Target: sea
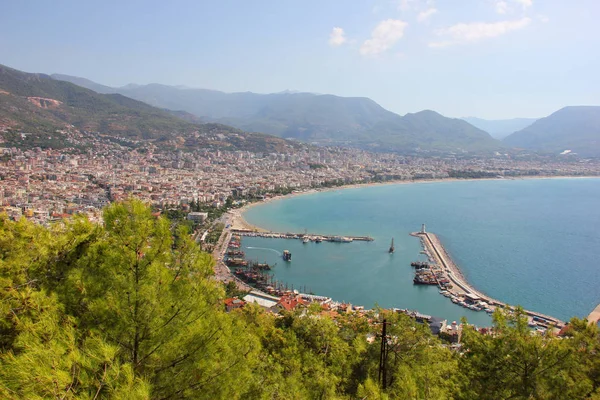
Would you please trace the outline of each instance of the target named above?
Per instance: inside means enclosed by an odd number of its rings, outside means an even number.
[[[244,237],[242,243],[247,259],[276,264],[271,272],[277,280],[295,289],[370,308],[375,306],[409,309],[453,321],[466,317],[469,322],[483,327],[491,324],[490,315],[462,308],[440,294],[437,287],[414,285],[411,261],[425,260],[419,239],[408,235],[425,225],[428,231],[435,233],[473,287],[498,300],[550,315],[566,321],[574,316],[586,317],[600,301],[600,178],[560,178],[556,179],[531,179],[427,182],[367,186],[312,193],[271,201],[249,208],[243,215],[249,223],[272,231],[338,235],[371,236],[375,241],[344,243],[304,243],[300,240]],[[285,248],[292,253],[292,261],[286,264],[280,256]],[[387,253],[393,237],[396,250],[393,254]]]

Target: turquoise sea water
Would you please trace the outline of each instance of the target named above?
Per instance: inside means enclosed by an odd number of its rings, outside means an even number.
[[[483,312],[474,312],[455,305],[439,294],[437,287],[413,286],[410,261],[423,259],[419,240],[408,235],[426,223],[429,231],[436,233],[467,279],[474,287],[499,300],[548,314],[566,320],[573,316],[585,317],[600,301],[600,179],[589,179],[563,179],[463,181],[373,186],[303,195],[259,205],[243,214],[248,222],[271,230],[346,235],[369,235],[376,239],[372,242],[302,244],[300,240],[244,238],[242,245],[248,258],[277,264],[273,271],[277,279],[299,288],[306,288],[316,293],[368,307],[375,305],[414,309],[424,313],[455,320],[465,315],[472,323],[488,325],[491,319]],[[293,262],[285,264],[279,256],[285,248],[293,253]],[[395,240],[396,253],[389,256],[387,252],[392,236]]]

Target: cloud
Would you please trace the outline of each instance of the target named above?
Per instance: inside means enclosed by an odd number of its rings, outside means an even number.
[[[429,19],[433,14],[437,13],[438,10],[436,8],[432,7],[431,7],[426,10],[419,13],[417,17],[418,22],[423,22]]]
[[[533,6],[533,0],[494,0],[493,2],[496,13],[501,14],[506,14],[514,11],[514,6],[519,5],[525,10]]]
[[[475,42],[489,38],[497,37],[512,31],[519,30],[530,24],[531,19],[526,17],[516,20],[509,20],[492,23],[485,23],[481,22],[471,23],[461,23],[445,28],[437,30],[435,33],[439,36],[449,38],[439,42],[429,43],[429,47],[446,47],[452,45],[464,43]]]
[[[343,29],[339,27],[334,27],[331,32],[330,34],[329,41],[330,46],[335,47],[339,46],[345,43],[347,40],[345,36],[345,33]]]
[[[397,41],[403,37],[405,28],[408,24],[402,20],[387,19],[379,23],[371,33],[371,38],[365,41],[360,48],[360,55],[377,55],[391,48]]]
[[[497,1],[495,4],[495,9],[496,13],[501,14],[506,14],[509,8],[507,2],[505,1]]]
[[[531,7],[533,4],[533,0],[514,0],[515,2],[520,4],[524,9]]]
[[[407,11],[411,9],[416,0],[400,0],[398,4],[398,9],[402,11]]]

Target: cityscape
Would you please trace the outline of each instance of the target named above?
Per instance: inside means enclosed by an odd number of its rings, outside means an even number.
[[[80,151],[73,149],[34,149],[0,148],[0,207],[13,218],[24,216],[40,223],[45,223],[78,213],[86,214],[93,220],[98,220],[100,210],[111,201],[123,200],[131,196],[139,198],[161,209],[172,207],[188,206],[191,201],[219,208],[230,198],[240,198],[284,193],[288,191],[366,183],[398,181],[452,179],[587,176],[600,176],[600,161],[593,159],[583,159],[573,156],[539,156],[528,154],[521,156],[502,154],[492,157],[450,155],[436,156],[406,156],[390,153],[374,153],[359,149],[341,148],[304,147],[300,150],[280,153],[216,150],[178,151],[164,152],[151,144],[140,151],[115,144],[94,143],[94,150]]]

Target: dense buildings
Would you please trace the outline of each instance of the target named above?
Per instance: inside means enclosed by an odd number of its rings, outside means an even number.
[[[353,149],[307,147],[287,153],[254,153],[245,151],[199,150],[191,152],[173,151],[160,151],[151,145],[140,150],[105,144],[83,152],[68,150],[0,148],[0,206],[12,217],[24,216],[42,223],[76,213],[85,213],[97,220],[99,210],[109,202],[135,196],[162,208],[186,205],[193,201],[219,207],[230,197],[257,196],[307,188],[395,180],[532,176],[585,176],[600,175],[600,162],[569,157],[559,158],[522,157],[522,159],[500,154],[490,158],[463,158],[455,155],[418,157],[369,152]]]

